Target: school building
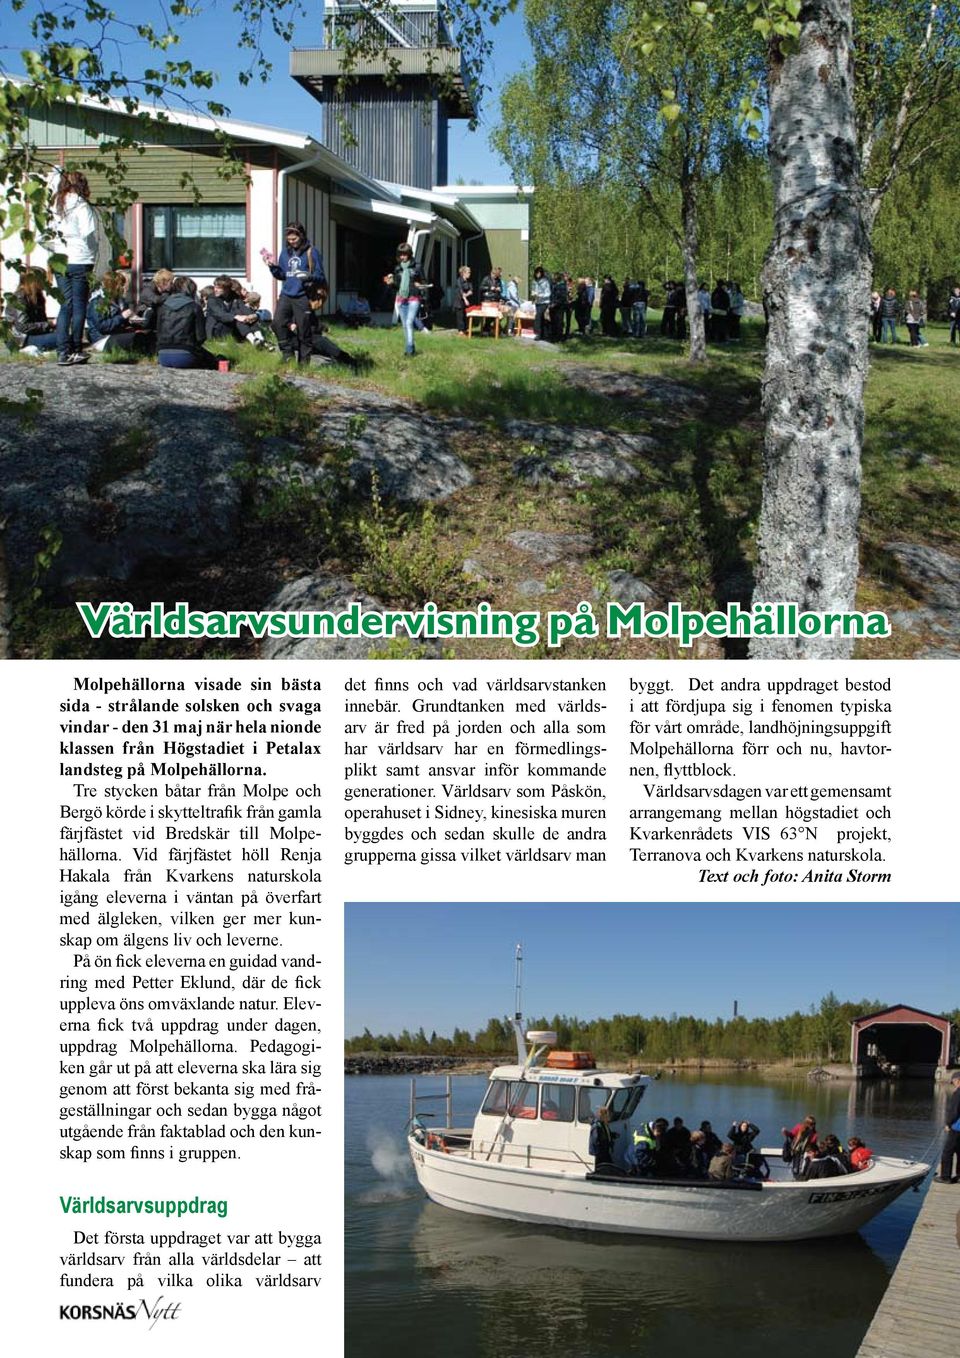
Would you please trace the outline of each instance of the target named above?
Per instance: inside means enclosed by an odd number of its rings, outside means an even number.
[[[272,308],[279,288],[259,254],[263,248],[279,255],[286,221],[301,220],[324,259],[330,289],[329,312],[363,296],[376,314],[387,307],[382,281],[402,239],[412,244],[418,262],[450,304],[458,266],[469,263],[476,277],[494,264],[519,277],[522,294],[528,287],[530,187],[446,184],[449,120],[471,115],[469,82],[436,0],[398,0],[390,17],[369,15],[361,5],[327,0],[324,24],[325,47],[291,52],[291,75],[321,103],[319,136],[240,121],[140,106],[150,125],[130,116],[120,101],[52,104],[31,110],[31,139],[49,160],[85,169],[94,201],[108,190],[104,172],[84,167],[102,141],[130,135],[144,150],[126,155],[126,183],[137,199],[117,225],[130,248],[133,294],[161,266],[192,276],[201,287],[221,273],[247,280]],[[360,63],[344,95],[335,89],[343,58],[339,43],[348,24],[379,24],[383,54]],[[224,176],[223,139],[235,160],[237,173]],[[438,70],[457,73],[438,90],[433,79]],[[3,254],[18,257],[19,241],[6,241]],[[35,250],[27,262],[43,266],[46,254]],[[15,286],[15,275],[3,268],[3,287]]]

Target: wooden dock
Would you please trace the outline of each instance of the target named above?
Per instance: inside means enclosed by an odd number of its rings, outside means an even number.
[[[957,1358],[960,1348],[960,1185],[941,1185],[934,1183],[930,1187],[910,1236],[883,1299],[858,1352],[857,1358]]]

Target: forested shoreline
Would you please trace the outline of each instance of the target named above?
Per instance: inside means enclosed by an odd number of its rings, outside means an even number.
[[[690,1015],[646,1016],[622,1014],[591,1019],[562,1015],[527,1018],[527,1029],[548,1029],[556,1032],[560,1049],[588,1050],[601,1060],[642,1060],[648,1065],[682,1063],[763,1064],[821,1062],[848,1059],[849,1027],[852,1019],[887,1008],[891,1001],[868,999],[842,1001],[831,992],[805,1012],[798,1010],[779,1018],[745,1017],[706,1019]],[[374,1034],[368,1029],[345,1040],[345,1055],[373,1054],[484,1059],[512,1055],[516,1049],[509,1017],[491,1017],[485,1027],[474,1032],[456,1026],[450,1036],[421,1028],[414,1032]],[[942,1015],[960,1025],[960,1009]]]

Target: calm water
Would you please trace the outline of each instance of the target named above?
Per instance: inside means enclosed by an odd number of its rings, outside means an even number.
[[[352,1077],[346,1081],[346,1358],[379,1358],[395,1354],[434,1358],[727,1358],[853,1358],[919,1210],[921,1194],[906,1193],[855,1237],[774,1246],[676,1242],[549,1230],[455,1213],[430,1203],[417,1185],[400,1135],[408,1114],[409,1082],[405,1077]],[[823,1131],[860,1135],[877,1153],[924,1156],[941,1123],[942,1096],[929,1081],[866,1085],[771,1081],[725,1074],[719,1078],[666,1077],[647,1094],[648,1116],[682,1116],[690,1127],[709,1117],[721,1136],[734,1118],[748,1118],[760,1126],[763,1144],[779,1144],[779,1130],[811,1110]],[[470,1124],[487,1082],[481,1076],[454,1079],[455,1124]],[[440,1091],[443,1083],[420,1078],[418,1092]]]

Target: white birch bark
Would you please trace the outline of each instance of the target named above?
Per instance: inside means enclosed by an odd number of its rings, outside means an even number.
[[[769,144],[774,196],[775,232],[763,273],[770,323],[763,383],[765,429],[763,495],[758,537],[758,562],[754,602],[795,601],[805,610],[843,612],[853,608],[858,572],[858,528],[871,259],[866,198],[861,182],[854,111],[850,0],[805,0],[797,52],[771,59]],[[848,657],[853,642],[839,638],[757,638],[750,647],[751,658]]]
[[[698,222],[696,197],[693,186],[685,184],[682,191],[682,206],[683,228],[682,251],[684,270],[684,285],[687,303],[687,317],[689,340],[688,358],[691,363],[706,361],[706,348],[704,319],[701,313],[698,298],[697,262],[698,258]]]

